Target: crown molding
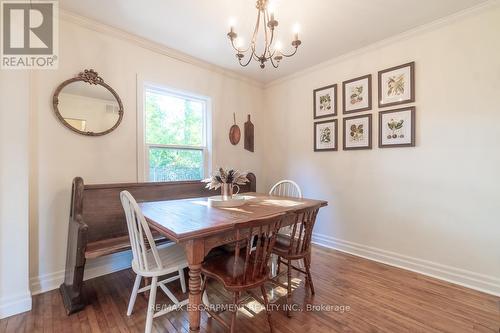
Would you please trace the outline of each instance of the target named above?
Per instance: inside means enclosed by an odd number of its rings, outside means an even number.
[[[264,88],[264,83],[253,79],[217,65],[207,62],[177,50],[168,47],[161,44],[139,36],[94,20],[60,8],[59,13],[60,19],[74,24],[90,30],[105,34],[109,36],[129,42],[148,50],[168,57],[172,59],[193,65],[233,79],[239,80],[260,88]]]
[[[479,14],[500,5],[500,0],[489,0],[480,4],[460,11],[450,15],[425,24],[393,36],[368,45],[364,47],[354,50],[315,65],[308,67],[304,69],[264,84],[264,89],[279,85],[296,78],[301,77],[316,71],[329,67],[347,60],[353,57],[359,56],[382,48],[400,41],[403,41],[422,34],[433,31],[450,24],[465,18]]]

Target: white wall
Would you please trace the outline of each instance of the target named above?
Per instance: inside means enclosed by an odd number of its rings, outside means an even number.
[[[269,85],[265,92],[265,109],[270,112],[264,126],[266,185],[270,185],[279,179],[288,178],[296,180],[303,188],[305,196],[329,200],[329,206],[321,211],[316,229],[316,242],[440,277],[500,295],[500,225],[498,215],[500,196],[500,37],[500,11],[498,7],[451,21],[444,25],[409,35],[390,43],[383,43],[338,59]],[[316,88],[350,79],[369,73],[373,74],[373,111],[364,113],[373,113],[374,150],[342,151],[342,140],[338,152],[313,153],[312,91]],[[378,149],[377,71],[411,61],[416,61],[416,148]]]
[[[130,41],[105,33],[95,25],[91,24],[97,31],[91,30],[64,18],[60,23],[60,58],[59,69],[54,71],[39,71],[34,78],[34,104],[37,108],[33,121],[34,145],[34,161],[32,167],[33,181],[31,231],[30,274],[34,292],[58,287],[62,280],[65,263],[67,232],[71,182],[75,176],[80,176],[88,183],[137,182],[137,113],[136,78],[212,98],[213,138],[213,166],[230,166],[256,172],[258,185],[262,172],[260,163],[263,147],[260,134],[263,95],[262,86],[248,81],[230,77],[215,70],[173,59],[158,52],[153,52]],[[76,75],[85,68],[93,68],[121,97],[124,107],[123,123],[113,132],[103,137],[87,137],[75,134],[60,124],[54,115],[51,103],[53,92],[59,83]],[[235,147],[229,143],[228,132],[233,120],[232,112],[236,112],[237,120],[241,127],[250,113],[257,132],[255,154],[243,149],[243,140]],[[117,255],[121,263],[114,262],[114,269],[130,263],[129,256]],[[89,273],[97,266],[109,265],[109,260],[89,262]],[[97,269],[90,276],[94,276],[108,270]]]
[[[0,112],[0,318],[31,309],[31,297],[29,288],[28,261],[28,209],[29,131],[29,98],[26,98],[29,87],[29,73],[25,71],[10,71],[0,70],[0,99],[1,103]]]

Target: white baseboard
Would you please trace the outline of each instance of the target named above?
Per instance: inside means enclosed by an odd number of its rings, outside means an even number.
[[[129,268],[131,266],[132,256],[131,251],[125,251],[91,260],[87,260],[84,275],[84,280],[90,279],[118,271]],[[61,270],[56,272],[39,276],[33,277],[30,280],[32,294],[35,295],[59,288],[59,286],[63,283],[65,271]]]
[[[0,319],[1,319],[17,314],[31,310],[32,306],[32,301],[31,294],[28,292],[20,295],[6,298],[0,298]]]
[[[500,296],[500,279],[495,277],[481,274],[429,261],[411,257],[380,249],[339,239],[322,234],[314,233],[312,243],[325,247],[330,248],[375,261],[415,272],[452,283],[483,292],[497,296]]]

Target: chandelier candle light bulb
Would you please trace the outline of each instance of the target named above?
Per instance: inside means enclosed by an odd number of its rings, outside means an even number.
[[[298,35],[300,31],[300,25],[297,23],[296,23],[293,28],[294,37],[295,37],[294,39],[295,41],[299,39],[298,36]]]
[[[270,22],[271,22],[275,21],[274,17],[275,11],[275,3],[271,1],[270,3],[269,1],[268,8],[267,6],[270,16]],[[277,25],[277,22],[276,23]]]
[[[236,56],[241,66],[246,67],[253,59],[259,62],[261,68],[265,68],[266,62],[270,61],[273,67],[277,68],[283,57],[291,57],[296,54],[298,48],[301,44],[298,34],[300,27],[296,23],[294,27],[294,39],[291,44],[294,49],[289,53],[284,53],[280,42],[276,42],[273,46],[275,29],[278,25],[278,22],[275,18],[274,5],[267,0],[257,0],[256,7],[258,11],[256,23],[250,44],[245,50],[242,40],[235,31],[235,19],[229,19],[230,30],[227,34],[233,48],[236,52]],[[262,33],[264,41],[264,49],[261,53],[257,51],[257,40],[261,27],[264,31]]]
[[[274,60],[276,60],[278,64],[282,59],[283,58],[281,54],[282,48],[282,43],[279,41],[277,41],[275,45],[275,52],[273,53],[277,54],[274,56]]]
[[[230,32],[226,35],[232,40],[233,40],[237,38],[237,34],[234,32],[234,28],[236,24],[236,19],[234,18],[230,18],[228,21],[230,29]]]

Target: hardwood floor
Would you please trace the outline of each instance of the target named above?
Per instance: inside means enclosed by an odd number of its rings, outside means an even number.
[[[314,247],[312,272],[317,294],[312,298],[303,286],[304,277],[295,274],[293,301],[304,310],[293,313],[293,318],[288,319],[283,308],[273,311],[274,328],[276,333],[321,332],[440,332],[500,332],[500,298],[496,297],[407,271],[331,250]],[[144,332],[147,301],[144,297],[138,297],[132,317],[126,317],[126,310],[134,275],[130,269],[87,281],[85,287],[85,295],[94,301],[85,310],[71,316],[66,316],[58,290],[53,291],[33,297],[33,311],[0,320],[0,332]],[[259,311],[254,300],[249,299],[248,305],[251,310],[241,309],[238,315],[238,332],[269,332],[265,311]],[[182,310],[154,319],[154,332],[188,332],[187,312]],[[224,332],[222,326],[202,313],[202,332]],[[224,302],[225,296],[222,288],[213,283],[209,288],[211,303],[220,304]],[[287,290],[268,287],[271,299],[282,306]],[[306,311],[307,304],[331,306],[330,309]],[[157,303],[162,304],[168,300],[158,291]],[[177,287],[177,297],[182,296]]]

